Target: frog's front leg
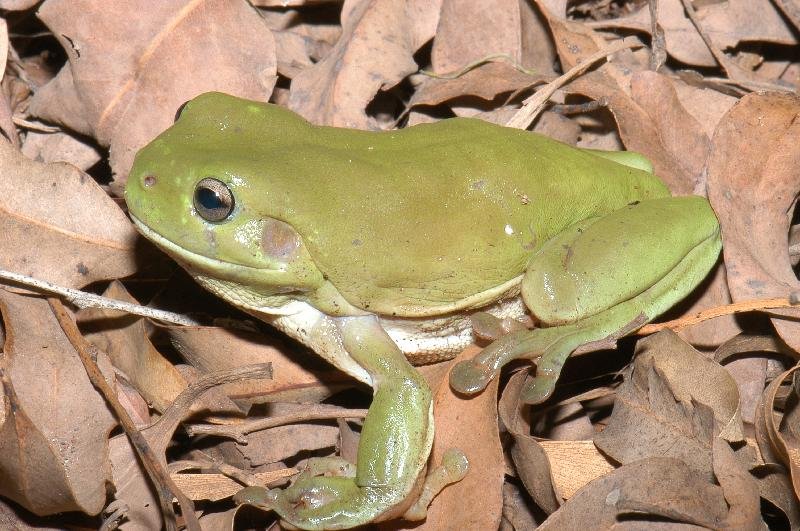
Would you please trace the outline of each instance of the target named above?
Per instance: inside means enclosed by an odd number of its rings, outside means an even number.
[[[421,478],[431,449],[433,433],[432,394],[427,384],[383,329],[375,316],[335,318],[344,349],[370,376],[375,394],[362,428],[355,475],[325,476],[303,475],[287,490],[272,489],[260,505],[267,506],[277,512],[286,522],[303,529],[343,529],[400,516],[416,501],[417,490],[421,488]]]
[[[652,199],[629,205],[604,217],[585,220],[547,242],[530,261],[522,286],[522,294],[528,309],[549,327],[514,332],[495,341],[472,360],[460,363],[451,373],[450,382],[455,390],[466,393],[479,392],[499,371],[503,365],[514,359],[539,357],[535,379],[523,392],[523,401],[536,404],[549,397],[567,357],[581,345],[626,334],[658,316],[687,295],[701,282],[716,262],[721,246],[718,221],[704,197],[688,197]]]

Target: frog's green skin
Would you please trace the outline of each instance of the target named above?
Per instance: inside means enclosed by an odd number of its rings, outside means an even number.
[[[293,525],[307,529],[340,529],[401,515],[413,503],[432,443],[431,391],[409,362],[451,357],[472,340],[468,314],[480,310],[499,316],[521,316],[527,309],[550,328],[510,333],[489,346],[475,360],[458,365],[450,381],[458,391],[477,392],[512,358],[539,358],[537,377],[525,397],[533,403],[549,397],[564,359],[579,345],[627,332],[658,315],[691,291],[714,265],[720,249],[719,225],[705,198],[673,198],[641,157],[576,149],[536,134],[461,118],[389,132],[370,132],[313,126],[281,107],[209,92],[191,101],[173,126],[138,153],[125,191],[129,209],[141,232],[176,259],[206,288],[299,339],[346,372],[374,388],[374,400],[364,425],[355,473],[334,477],[307,475],[285,491],[269,491],[263,500]],[[225,183],[236,203],[225,220],[209,222],[192,205],[197,183],[208,176]]]

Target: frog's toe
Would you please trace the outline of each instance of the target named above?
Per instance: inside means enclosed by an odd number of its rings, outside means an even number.
[[[521,391],[520,399],[523,403],[532,404],[538,404],[543,402],[551,396],[555,388],[560,371],[550,374],[537,374],[532,381],[527,383]]]
[[[390,508],[401,503],[405,497],[405,493],[386,487],[371,487],[359,486],[354,477],[301,475],[291,486],[285,489],[266,489],[249,487],[239,492],[234,498],[237,503],[254,505],[262,509],[275,511],[285,523],[299,529],[316,531],[321,530],[347,529],[378,520]]]
[[[474,394],[482,391],[497,374],[498,370],[487,366],[475,359],[460,362],[453,367],[450,374],[450,385],[457,392],[465,394]]]

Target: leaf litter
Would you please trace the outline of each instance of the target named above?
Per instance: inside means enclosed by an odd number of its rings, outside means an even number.
[[[35,1],[0,0],[2,73],[0,175],[0,268],[72,288],[83,288],[124,300],[147,300],[163,309],[192,308],[192,319],[207,326],[167,326],[105,309],[82,309],[73,316],[92,345],[79,347],[66,338],[52,307],[14,281],[0,290],[2,410],[0,416],[0,489],[2,521],[18,526],[62,527],[70,522],[134,529],[268,525],[275,517],[238,511],[229,499],[240,485],[284,483],[310,456],[353,455],[369,394],[298,347],[200,290],[174,291],[175,266],[136,238],[119,195],[135,152],[171,123],[179,104],[209,89],[286,105],[315,123],[381,130],[455,116],[472,116],[504,124],[529,101],[531,129],[585,147],[642,151],[675,194],[707,194],[722,226],[724,253],[708,281],[666,317],[675,320],[732,304],[732,312],[645,338],[620,340],[618,348],[580,354],[571,361],[554,398],[535,408],[519,403],[524,369],[470,401],[453,394],[446,382],[451,362],[420,368],[436,393],[435,464],[447,447],[461,446],[473,465],[465,480],[446,488],[432,505],[423,528],[569,529],[676,525],[744,529],[800,526],[800,405],[798,296],[796,203],[800,187],[800,71],[797,10],[788,1],[604,1],[350,0],[343,2],[308,0]],[[79,359],[86,348],[114,399],[98,394]],[[182,519],[167,511],[151,481],[175,490]],[[549,84],[576,66],[585,71]],[[784,299],[783,308],[761,302]]]

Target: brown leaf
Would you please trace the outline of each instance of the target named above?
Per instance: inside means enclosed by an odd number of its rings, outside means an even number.
[[[4,405],[0,419],[0,493],[38,515],[78,510],[91,514],[99,513],[106,501],[106,482],[112,478],[107,455],[107,437],[115,422],[104,401],[91,385],[80,360],[55,319],[46,301],[39,298],[18,295],[0,288],[0,305],[6,337],[0,364],[0,375],[4,390]]]
[[[685,403],[695,400],[711,408],[720,431],[720,437],[733,442],[744,440],[743,429],[740,416],[738,387],[727,371],[716,362],[702,355],[671,331],[667,330],[643,341],[638,345],[636,363],[640,362],[647,364],[652,359],[654,365],[666,379],[677,400]]]
[[[727,441],[719,437],[715,437],[713,445],[713,463],[715,476],[722,489],[730,509],[723,525],[724,528],[746,530],[752,531],[762,529],[758,483],[742,464],[730,447]]]
[[[125,500],[128,506],[128,510],[126,514],[127,522],[122,524],[121,529],[143,530],[148,529],[161,529],[163,525],[158,499],[155,495],[147,476],[127,436],[123,434],[111,438],[109,442],[109,454],[113,475],[113,482],[116,492],[116,499]]]
[[[112,362],[122,372],[153,408],[162,413],[186,386],[187,382],[174,366],[157,351],[149,339],[143,318],[111,310],[96,308],[81,310],[76,316],[88,340],[109,355]],[[112,282],[103,295],[110,298],[127,302],[138,303],[119,282]]]
[[[639,342],[636,359],[630,377],[619,387],[612,415],[605,430],[594,437],[594,442],[602,451],[623,464],[651,456],[668,456],[680,459],[705,477],[712,478],[712,447],[715,419],[724,436],[734,440],[742,440],[742,429],[738,408],[738,391],[735,383],[723,368],[702,356],[670,331],[664,331]]]
[[[631,97],[639,106],[647,112],[650,120],[660,132],[659,139],[663,148],[682,168],[686,174],[698,181],[710,149],[710,140],[696,119],[688,113],[679,100],[678,94],[670,79],[654,72],[642,71],[634,74],[631,78]]]
[[[692,523],[718,529],[727,512],[727,505],[721,488],[711,483],[681,461],[667,457],[651,457],[628,464],[611,473],[593,481],[579,491],[557,511],[550,516],[538,529],[542,531],[566,529],[606,529],[615,524],[619,514],[627,514],[629,518],[634,518],[633,512],[639,513],[635,517],[641,526],[647,525],[646,515],[660,516],[683,522]]]
[[[0,9],[11,11],[26,10],[40,2],[38,0],[0,0]]]
[[[558,484],[554,480],[551,470],[550,462],[544,450],[537,440],[529,435],[530,428],[521,419],[521,410],[524,406],[519,399],[524,384],[527,378],[527,371],[519,371],[510,378],[503,392],[498,408],[499,415],[503,423],[514,439],[514,444],[511,449],[511,457],[513,461],[518,475],[526,489],[535,502],[547,515],[558,509],[563,498]]]
[[[306,452],[326,448],[333,449],[337,442],[339,430],[334,426],[324,426],[316,424],[309,423],[274,427],[247,434],[247,444],[235,444],[236,449],[252,468],[267,464],[276,463]],[[293,405],[297,407],[303,407],[300,405]]]
[[[72,166],[64,163],[44,164],[27,159],[7,143],[0,140],[0,234],[0,268],[50,281],[66,287],[81,287],[99,280],[130,275],[135,271],[134,256],[135,231],[130,222],[120,209],[92,179]]]
[[[338,371],[333,370],[316,359],[290,350],[298,348],[277,344],[261,334],[217,327],[195,327],[163,326],[173,344],[187,362],[204,373],[258,363],[272,363],[274,378],[267,380],[249,380],[223,386],[225,394],[234,400],[252,403],[272,401],[288,401],[299,400],[310,402],[322,400],[343,387],[353,385],[353,381]]]
[[[68,162],[84,172],[100,161],[101,155],[95,148],[66,133],[38,133],[34,131],[29,131],[22,146],[22,154],[31,159],[46,163],[57,162]]]
[[[800,418],[797,411],[798,398],[796,385],[791,388],[794,394],[791,400],[787,400],[788,410],[783,420],[775,412],[779,403],[784,401],[777,396],[781,386],[789,376],[793,376],[800,369],[800,365],[796,365],[775,378],[767,387],[763,393],[756,424],[756,432],[759,448],[765,460],[780,462],[789,469],[791,479],[795,495],[800,494],[800,439],[797,435],[799,430]]]
[[[447,487],[435,498],[428,511],[427,518],[422,525],[410,524],[402,528],[412,528],[416,530],[463,529],[497,529],[502,512],[502,486],[505,468],[497,424],[497,397],[498,379],[494,379],[482,393],[466,399],[453,393],[449,385],[449,379],[445,378],[437,388],[434,404],[435,425],[434,446],[430,463],[435,467],[440,463],[443,452],[450,448],[457,448],[464,452],[470,462],[466,477],[459,482]],[[470,347],[449,363],[450,367],[462,360],[471,359],[478,351],[477,347]]]
[[[350,4],[351,9],[342,13],[342,34],[337,43],[327,56],[312,67],[305,69],[293,79],[289,106],[310,121],[319,124],[366,129],[374,127],[364,110],[379,90],[386,90],[397,84],[407,75],[418,70],[412,56],[433,34],[438,15],[440,1],[418,0],[403,3],[392,0],[360,0]]]
[[[409,108],[418,105],[435,105],[465,96],[474,96],[490,101],[500,94],[508,93],[550,80],[553,76],[540,74],[532,75],[524,73],[507,63],[498,61],[482,64],[458,77],[452,78],[444,78],[434,77],[426,79],[418,88],[409,103]]]
[[[800,184],[796,171],[800,164],[800,98],[790,94],[764,93],[745,96],[727,114],[720,123],[713,139],[713,148],[707,166],[709,198],[720,222],[723,236],[723,250],[731,296],[735,302],[760,298],[786,297],[800,286],[790,262],[787,237]],[[772,310],[770,314],[787,316],[791,319],[772,318],[772,322],[783,340],[795,350],[800,349],[800,327],[795,321],[799,313],[795,310]]]
[[[507,55],[513,62],[543,74],[550,74],[555,57],[554,48],[545,27],[529,2],[517,0],[496,0],[490,3],[472,0],[443,0],[431,56],[433,68],[437,73],[452,72],[490,55],[501,54]]]
[[[714,360],[725,365],[726,369],[736,381],[739,388],[740,399],[743,421],[747,423],[754,423],[758,406],[767,380],[767,358],[758,354],[765,353],[776,353],[787,355],[794,353],[774,336],[752,336],[743,334],[732,338],[721,345],[714,353]]]
[[[800,528],[800,505],[793,491],[791,481],[788,476],[786,469],[779,465],[773,464],[767,464],[754,468],[752,472],[759,482],[759,491],[760,497],[768,501],[777,507],[784,513],[788,520],[790,529],[796,529]]]
[[[144,0],[123,0],[115,2],[112,10],[105,2],[95,0],[48,0],[39,8],[38,15],[53,33],[67,53],[68,63],[53,81],[37,91],[30,108],[32,113],[98,139],[101,144],[111,147],[111,167],[119,177],[126,176],[136,151],[173,122],[175,112],[182,103],[203,92],[219,90],[254,99],[268,100],[275,82],[276,65],[274,41],[271,33],[251,6],[243,1],[213,0],[179,0],[155,3]],[[108,46],[117,41],[124,34],[125,46]]]
[[[792,31],[770,1],[766,0],[726,0],[725,2],[695,3],[698,16],[705,31],[712,35],[714,44],[721,50],[736,48],[740,44],[746,42],[760,42],[779,43],[789,45],[796,44],[796,39]],[[681,0],[659,0],[659,12],[658,19],[666,34],[666,43],[669,54],[681,62],[693,65],[711,67],[718,65],[694,26],[686,16]],[[648,7],[644,7],[631,16],[599,22],[594,26],[604,28],[627,28],[649,33],[651,29]]]

